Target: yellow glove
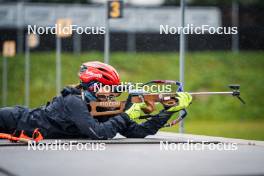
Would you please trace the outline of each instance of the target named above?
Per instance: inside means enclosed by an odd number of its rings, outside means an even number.
[[[144,112],[140,109],[146,107],[146,104],[144,103],[134,103],[129,109],[124,112],[130,117],[130,119],[134,120],[138,118],[143,115],[144,115]]]
[[[179,111],[188,107],[192,101],[192,96],[187,92],[177,92],[178,97],[176,97],[178,100],[178,105],[172,107],[167,110],[167,111],[171,112],[175,112]]]

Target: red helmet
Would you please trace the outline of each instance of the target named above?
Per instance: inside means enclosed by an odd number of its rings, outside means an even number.
[[[120,83],[120,78],[116,70],[111,66],[107,64],[101,62],[95,61],[91,61],[93,62],[87,62],[82,64],[80,68],[79,77],[82,83],[89,83],[92,81],[97,81],[105,85],[119,85]]]

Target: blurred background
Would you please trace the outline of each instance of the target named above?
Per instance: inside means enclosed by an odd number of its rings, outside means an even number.
[[[185,83],[185,91],[228,91],[228,84],[236,83],[241,85],[242,96],[248,104],[242,105],[235,99],[228,97],[218,96],[202,97],[195,100],[189,109],[189,115],[186,120],[184,132],[189,133],[264,140],[263,94],[264,40],[264,1],[258,0],[186,0],[186,24],[194,24],[195,26],[208,25],[216,27],[238,27],[238,35],[210,34],[186,34]],[[0,47],[2,52],[4,42],[12,40],[16,42],[16,56],[6,58],[2,53],[0,72],[1,94],[2,106],[24,105],[34,108],[44,104],[56,95],[56,50],[58,46],[56,42],[56,35],[52,34],[34,35],[34,45],[27,47],[26,43],[28,25],[50,27],[55,25],[57,19],[64,18],[72,19],[72,23],[80,27],[100,27],[105,26],[105,0],[40,0],[14,1],[0,0]],[[110,59],[109,63],[119,71],[122,81],[141,82],[157,79],[179,79],[179,48],[180,34],[161,35],[159,30],[160,25],[180,26],[180,0],[125,0],[123,8],[123,17],[119,19],[110,19],[109,23],[110,35]],[[74,33],[66,38],[61,38],[61,71],[62,87],[70,84],[79,83],[77,74],[80,64],[87,61],[95,60],[104,61],[104,34],[80,34]],[[165,128],[162,130],[178,132],[178,126],[170,128]],[[30,67],[30,73],[26,69]]]

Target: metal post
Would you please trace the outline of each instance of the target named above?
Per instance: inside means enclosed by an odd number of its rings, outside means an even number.
[[[238,27],[239,25],[239,7],[237,1],[238,0],[233,0],[232,3],[232,26],[234,27]],[[239,33],[235,34],[232,34],[232,52],[237,53],[239,52]]]
[[[60,94],[61,86],[61,37],[58,37],[57,35],[56,40],[56,92],[58,96]]]
[[[8,95],[7,86],[7,58],[5,57],[3,57],[3,61],[2,65],[3,63],[2,68],[3,66],[2,70],[3,68],[2,81],[2,105],[3,107],[6,106],[7,102],[7,93]]]
[[[130,52],[136,52],[136,42],[135,33],[133,32],[128,32],[127,35],[128,35],[127,44],[127,51]]]
[[[81,34],[78,34],[77,32],[73,34],[73,51],[75,55],[80,55],[81,51]]]
[[[16,18],[17,22],[16,21],[17,29],[17,49],[18,53],[22,53],[23,52],[24,36],[24,28],[23,26],[24,22],[23,9],[24,3],[22,2],[18,2],[17,5],[17,14]]]
[[[185,36],[183,32],[183,28],[185,25],[185,0],[181,0],[181,25],[182,29],[180,35],[180,46],[179,59],[180,57],[179,61],[180,69],[179,68],[180,81],[183,85],[184,87],[184,68],[185,52]],[[184,120],[182,120],[179,125],[179,133],[184,133]],[[182,113],[181,111],[180,113]]]
[[[28,41],[28,35],[26,35],[26,39],[25,52],[25,106],[29,107],[30,95],[30,49]]]
[[[18,53],[22,53],[23,51],[23,43],[24,37],[23,39],[24,32],[22,28],[18,28],[17,31],[17,49]]]
[[[105,8],[106,8],[105,11],[106,12],[105,17],[105,30],[104,45],[104,63],[109,64],[110,56],[109,57],[110,47],[110,33],[109,28],[110,26],[108,16],[108,4],[107,2],[109,1],[106,1]]]

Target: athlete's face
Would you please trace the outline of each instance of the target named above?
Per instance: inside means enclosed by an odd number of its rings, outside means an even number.
[[[106,89],[103,87],[102,87],[99,89],[98,90],[95,95],[96,95],[97,99],[100,101],[113,101],[116,99],[114,98],[120,95],[120,93],[116,93],[112,92],[108,89]]]

